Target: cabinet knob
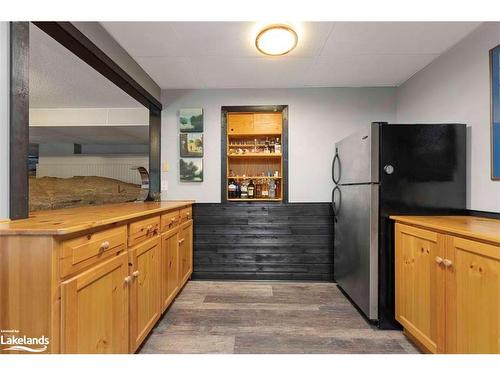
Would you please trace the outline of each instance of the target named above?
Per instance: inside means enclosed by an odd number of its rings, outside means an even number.
[[[453,262],[447,259],[444,259],[443,261],[443,265],[447,268],[452,266],[453,263],[451,263]]]
[[[172,217],[171,220],[171,222],[175,222],[176,221],[176,217]]]
[[[443,258],[442,258],[438,256],[436,256],[435,260],[437,264],[439,264],[443,263]]]
[[[124,280],[125,284],[129,284],[132,280],[132,277],[130,276],[126,276]]]
[[[106,250],[108,249],[110,245],[109,241],[104,241],[100,246],[99,250],[102,251]]]
[[[183,238],[179,240],[178,243],[181,244],[183,243],[185,239]]]
[[[135,279],[136,278],[138,277],[140,273],[139,270],[137,270],[133,272],[132,275]]]

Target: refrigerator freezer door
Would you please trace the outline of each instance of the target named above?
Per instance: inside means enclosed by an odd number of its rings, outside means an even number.
[[[335,150],[338,155],[338,161],[332,166],[335,170],[331,172],[335,176],[340,175],[338,183],[342,185],[349,184],[367,183],[379,181],[378,165],[379,157],[379,150],[378,146],[379,140],[379,130],[380,124],[374,123],[364,127],[362,129],[338,142]]]
[[[334,226],[334,279],[370,320],[378,320],[378,194],[379,188],[378,184],[365,184],[361,185],[340,186],[341,194],[334,200],[337,210]]]

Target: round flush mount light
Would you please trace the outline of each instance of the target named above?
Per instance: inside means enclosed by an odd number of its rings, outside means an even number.
[[[297,34],[291,27],[284,25],[271,25],[260,31],[256,38],[255,43],[256,47],[261,53],[272,56],[278,56],[287,54],[296,47],[298,40]]]

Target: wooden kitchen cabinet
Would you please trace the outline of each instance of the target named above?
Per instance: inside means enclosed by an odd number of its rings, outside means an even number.
[[[127,253],[122,253],[66,281],[61,284],[61,353],[128,353],[128,318],[129,314],[128,269],[128,260]]]
[[[193,234],[193,221],[189,220],[180,227],[179,244],[180,268],[180,283],[181,287],[188,281],[192,273],[193,267],[193,246],[192,242]]]
[[[395,263],[396,281],[396,318],[406,329],[409,333],[417,339],[432,353],[442,353],[444,349],[444,302],[445,276],[440,267],[440,260],[444,259],[444,236],[433,232],[401,224],[396,224],[396,242]]]
[[[500,353],[500,247],[453,236],[448,239],[447,258],[452,263],[446,268],[447,288],[447,315],[446,329],[448,334],[447,341],[447,351],[451,353]]]
[[[403,326],[407,334],[427,351],[434,353],[500,353],[500,221],[491,219],[459,216],[443,217],[396,216],[395,236],[396,240],[395,253],[396,318]]]
[[[131,270],[131,274],[132,280],[130,286],[130,351],[133,352],[137,349],[161,315],[160,306],[160,237],[157,236],[130,250]]]
[[[161,297],[161,310],[162,312],[166,310],[180,289],[179,270],[179,229],[176,228],[162,234],[161,241],[161,285],[160,289]]]

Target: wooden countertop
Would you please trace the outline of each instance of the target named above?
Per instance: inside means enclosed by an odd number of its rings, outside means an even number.
[[[390,218],[398,222],[423,227],[450,234],[455,234],[461,236],[484,241],[500,244],[500,220],[473,216],[390,216]]]
[[[165,201],[161,202],[135,202],[71,208],[55,210],[39,211],[31,213],[29,218],[25,219],[8,221],[0,223],[0,235],[64,235],[114,223],[126,221],[143,216],[171,210],[191,205],[195,201]]]

